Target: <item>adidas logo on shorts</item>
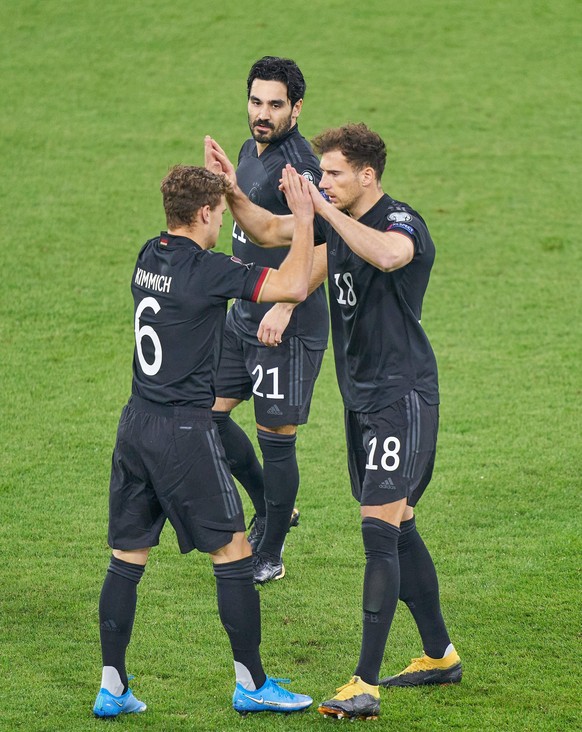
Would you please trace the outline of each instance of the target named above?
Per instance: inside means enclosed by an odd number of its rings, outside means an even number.
[[[275,404],[267,410],[267,414],[277,416],[281,416],[284,414],[283,413],[276,404]]]
[[[390,490],[394,490],[396,487],[391,478],[388,478],[381,483],[380,482],[379,488],[382,489]]]

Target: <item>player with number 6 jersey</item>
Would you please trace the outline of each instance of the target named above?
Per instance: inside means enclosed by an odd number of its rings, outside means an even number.
[[[301,302],[306,298],[313,257],[313,207],[306,182],[292,169],[283,171],[283,186],[298,226],[290,251],[278,270],[246,263],[221,253],[213,253],[223,219],[228,181],[204,168],[175,165],[161,183],[168,230],[148,241],[139,252],[131,283],[134,306],[135,341],[132,394],[120,417],[112,462],[109,496],[109,544],[113,551],[99,602],[100,633],[103,665],[101,686],[93,710],[98,718],[143,712],[147,707],[129,690],[125,659],[136,611],[137,591],[151,548],[157,545],[166,519],[173,525],[182,554],[194,549],[210,554],[216,581],[219,616],[231,642],[236,679],[232,705],[240,713],[261,711],[298,712],[311,704],[311,698],[284,689],[264,673],[259,650],[261,635],[259,597],[254,585],[252,555],[244,530],[242,506],[210,411],[215,399],[214,380],[219,357],[228,298],[236,297],[258,302]]]

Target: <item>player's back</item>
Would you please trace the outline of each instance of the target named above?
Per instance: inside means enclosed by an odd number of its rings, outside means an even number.
[[[214,380],[221,348],[227,300],[232,297],[255,297],[255,291],[264,268],[247,267],[223,254],[206,251],[189,238],[164,234],[149,240],[139,253],[131,284],[134,301],[135,339],[133,393],[151,401],[169,404],[186,404],[198,407],[211,407],[214,401]]]

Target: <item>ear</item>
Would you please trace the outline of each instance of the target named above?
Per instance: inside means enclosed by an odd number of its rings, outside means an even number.
[[[211,209],[209,205],[207,204],[200,208],[198,212],[202,223],[207,224],[210,222],[210,213]]]
[[[299,99],[295,104],[292,109],[292,116],[293,120],[296,120],[299,116],[301,112],[303,103],[303,99]]]
[[[360,171],[361,181],[363,186],[368,187],[372,186],[376,181],[376,176],[374,171],[372,167],[365,167]]]

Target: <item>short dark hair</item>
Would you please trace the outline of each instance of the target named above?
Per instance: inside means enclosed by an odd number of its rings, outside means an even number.
[[[188,226],[192,224],[198,210],[208,204],[212,210],[219,205],[221,198],[227,191],[229,187],[229,183],[223,176],[215,174],[202,167],[182,165],[174,165],[162,181],[160,188],[163,198],[163,203],[168,227],[172,228],[184,225]]]
[[[285,58],[270,56],[265,56],[255,62],[251,68],[247,80],[247,98],[250,98],[250,93],[252,84],[255,79],[270,81],[279,81],[286,85],[288,97],[293,107],[298,100],[305,98],[306,83],[302,73],[297,65],[293,60]]]
[[[351,165],[358,170],[368,166],[374,169],[378,182],[381,178],[386,164],[386,145],[380,136],[371,130],[363,123],[350,123],[338,128],[329,129],[323,132],[312,140],[313,147],[319,155],[338,149]]]

